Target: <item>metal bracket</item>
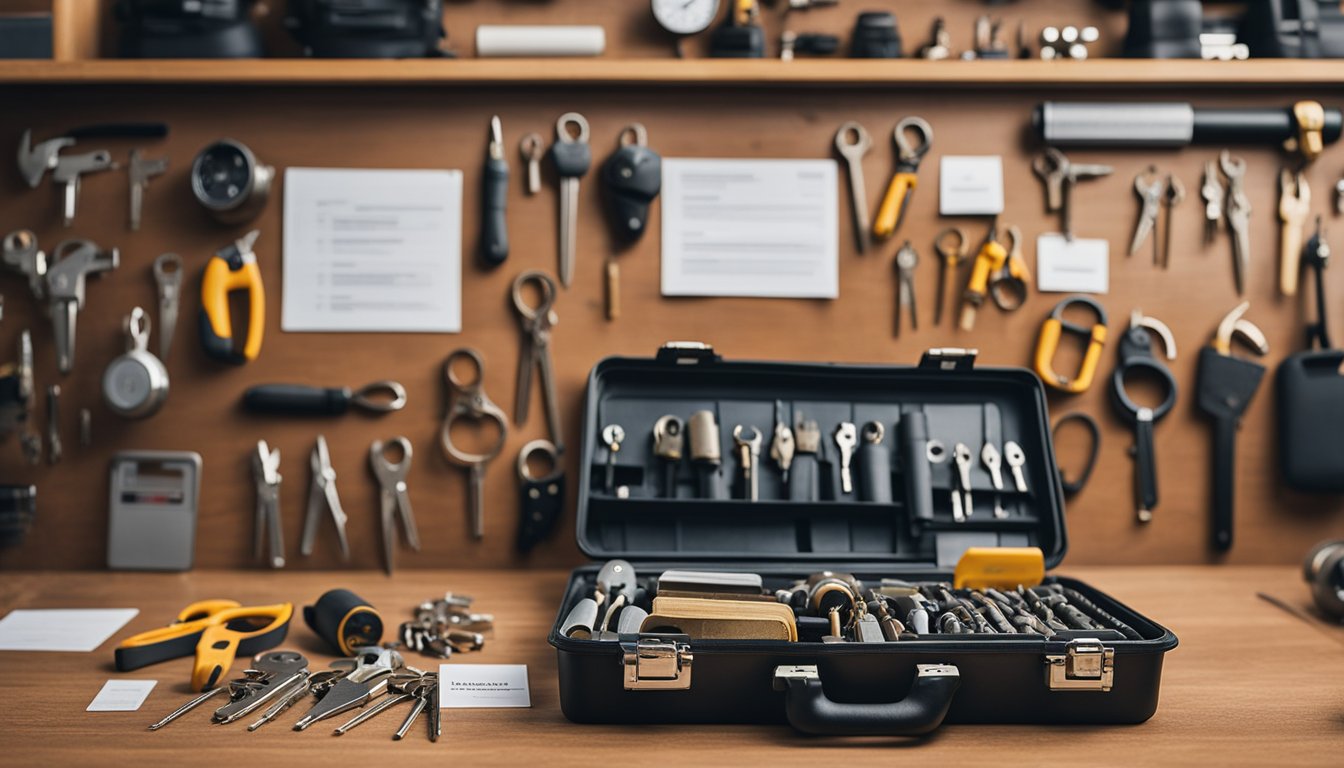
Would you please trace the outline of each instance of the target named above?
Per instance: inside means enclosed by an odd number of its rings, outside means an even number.
[[[1113,685],[1114,665],[1114,649],[1105,647],[1098,639],[1080,638],[1068,642],[1064,655],[1046,655],[1045,660],[1047,667],[1047,685],[1052,690],[1110,691]]]
[[[973,368],[979,349],[955,348],[934,348],[926,351],[921,358],[918,367],[922,369],[932,369],[948,371],[967,371]]]
[[[679,365],[695,365],[703,363],[717,362],[721,360],[721,356],[717,355],[711,345],[702,342],[690,341],[670,341],[663,344],[659,349],[656,355],[656,360],[661,363]]]
[[[624,686],[625,690],[686,690],[690,688],[693,656],[690,648],[688,635],[680,634],[654,635],[645,633],[620,643],[623,652]]]

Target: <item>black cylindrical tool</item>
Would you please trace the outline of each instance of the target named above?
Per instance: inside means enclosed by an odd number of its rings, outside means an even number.
[[[882,442],[885,432],[882,422],[870,421],[863,425],[856,457],[858,480],[858,496],[861,501],[889,503],[893,500],[890,451]]]
[[[1218,109],[1193,107],[1190,103],[1167,102],[1136,103],[1044,102],[1033,112],[1033,126],[1041,139],[1054,147],[1158,147],[1175,148],[1195,144],[1280,144],[1298,137],[1300,130],[1294,104],[1283,107]],[[1339,108],[1324,108],[1320,134],[1322,143],[1329,145],[1338,141],[1344,128],[1344,115]]]
[[[909,522],[913,533],[919,536],[925,523],[934,521],[931,470],[927,455],[927,447],[929,441],[927,415],[921,411],[914,411],[904,415],[899,426],[899,446],[901,453],[901,464],[905,485],[905,498]]]
[[[304,607],[303,613],[305,622],[311,630],[337,651],[346,656],[353,656],[358,647],[377,645],[383,636],[384,626],[381,615],[363,599],[346,589],[333,589],[323,594],[314,605]]]
[[[482,229],[480,245],[480,260],[486,267],[497,267],[507,259],[509,252],[506,218],[506,207],[508,191],[509,169],[504,156],[502,129],[499,117],[494,115],[491,120],[491,137],[483,172]]]

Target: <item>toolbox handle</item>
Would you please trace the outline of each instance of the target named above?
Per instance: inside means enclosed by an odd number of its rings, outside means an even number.
[[[959,672],[956,666],[943,664],[920,664],[906,699],[894,702],[877,704],[836,703],[826,696],[816,666],[778,667],[775,671],[774,688],[785,691],[785,708],[787,719],[794,728],[805,734],[833,736],[919,736],[927,734],[939,727],[948,713],[953,698],[960,684]]]

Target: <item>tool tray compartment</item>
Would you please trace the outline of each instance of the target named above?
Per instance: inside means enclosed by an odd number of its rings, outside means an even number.
[[[578,546],[597,562],[572,572],[549,641],[557,648],[562,709],[572,721],[602,723],[785,723],[810,733],[916,735],[942,723],[1138,723],[1156,711],[1163,655],[1178,643],[1173,633],[1083,582],[1047,575],[1039,590],[1066,590],[1103,630],[1068,629],[1046,634],[942,634],[936,627],[886,642],[821,642],[814,619],[798,618],[798,641],[697,638],[647,626],[642,633],[570,636],[564,629],[574,607],[594,594],[603,560],[629,560],[644,594],[655,595],[658,575],[670,569],[759,575],[765,595],[786,589],[820,571],[843,572],[872,587],[889,578],[917,584],[950,583],[957,562],[968,548],[1029,547],[1041,549],[1047,569],[1059,565],[1067,549],[1063,504],[1042,383],[1027,369],[975,368],[973,351],[933,350],[916,367],[727,361],[696,345],[668,346],[654,358],[608,358],[595,365],[588,383],[582,434],[577,520]],[[770,450],[777,420],[792,427],[799,415],[820,428],[815,493],[797,494],[798,455],[794,459],[792,492]],[[843,490],[842,453],[833,436],[843,421],[861,428],[870,421],[882,424],[889,457],[890,498],[883,497],[884,482],[872,483],[854,450],[851,493]],[[688,438],[677,461],[655,453],[653,427],[666,414],[688,422],[696,411],[710,411],[718,428],[719,466],[704,461],[705,441]],[[761,433],[756,502],[743,478],[732,432],[738,424]],[[1007,460],[1001,461],[1001,491],[980,454],[987,441],[1001,452],[1009,441],[1021,447],[1022,491]],[[970,513],[958,520],[951,497],[963,492],[954,455],[958,443],[970,448]],[[942,462],[901,442],[938,441],[947,449]],[[911,493],[922,463],[929,468],[926,501]],[[927,420],[927,435],[915,441],[899,425]],[[602,434],[613,423],[625,434],[613,453]]]

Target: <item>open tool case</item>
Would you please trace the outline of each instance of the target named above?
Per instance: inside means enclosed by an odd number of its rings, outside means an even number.
[[[1063,496],[1055,465],[1043,385],[1028,369],[974,367],[974,352],[936,349],[914,367],[726,361],[700,345],[668,345],[654,358],[607,358],[590,375],[585,406],[577,514],[578,546],[594,560],[627,559],[650,592],[658,575],[669,569],[757,573],[770,594],[820,571],[843,571],[870,585],[884,578],[950,582],[957,562],[969,547],[1037,547],[1053,569],[1066,554]],[[1163,658],[1178,642],[1170,631],[1081,581],[1047,575],[1043,583],[1062,585],[1127,626],[1129,634],[1075,630],[1055,634],[921,634],[888,642],[822,642],[799,633],[800,641],[696,639],[685,634],[644,632],[584,640],[563,630],[572,608],[594,593],[600,562],[573,571],[549,639],[557,649],[562,709],[572,721],[598,723],[791,723],[805,733],[915,735],[951,723],[1139,723],[1156,711]],[[722,459],[715,500],[703,498],[688,454],[675,464],[675,488],[667,498],[663,460],[654,454],[652,427],[666,413],[688,418],[702,409],[716,414]],[[881,422],[891,454],[893,501],[863,501],[842,491],[835,431],[841,421],[862,425]],[[798,413],[820,426],[818,501],[791,501],[769,450],[779,401],[781,420],[792,426]],[[973,447],[971,515],[957,523],[950,500],[958,482],[954,460],[906,462],[899,447],[900,422],[920,410],[928,424],[927,440]],[[1026,492],[1019,492],[1007,462],[1003,464],[1002,514],[996,516],[992,478],[979,456],[986,442],[1021,446]],[[738,423],[762,433],[758,501],[745,500],[732,433]],[[904,492],[922,463],[931,470],[932,519],[913,519]],[[610,424],[621,425],[626,437],[613,457],[600,434]],[[854,491],[869,487],[855,466]],[[612,493],[607,490],[608,461],[614,462]]]

